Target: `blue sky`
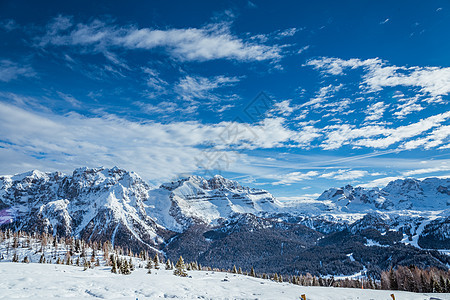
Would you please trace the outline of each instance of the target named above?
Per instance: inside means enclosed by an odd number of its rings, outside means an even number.
[[[1,1],[0,9],[0,174],[11,174],[33,169],[69,172],[79,166],[117,166],[134,171],[153,184],[192,174],[208,177],[217,173],[247,185],[267,189],[282,199],[301,197],[314,197],[328,187],[345,185],[382,186],[392,179],[410,177],[450,176],[450,114],[449,107],[450,77],[450,38],[450,5],[445,1],[200,1],[188,4],[182,1],[135,1],[125,5],[115,1],[78,1],[70,3],[59,1]]]

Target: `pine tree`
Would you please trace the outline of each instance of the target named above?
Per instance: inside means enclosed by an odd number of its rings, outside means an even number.
[[[255,277],[256,277],[256,273],[252,265],[251,269],[250,276]]]
[[[169,258],[166,262],[166,267],[165,265],[166,270],[171,270],[172,268],[170,267],[172,267],[170,259]]]
[[[282,283],[283,282],[283,278],[281,274],[279,277],[279,282]]]
[[[130,267],[125,259],[122,261],[121,268],[121,274],[127,275],[131,274],[131,272]]]
[[[159,261],[160,263],[159,259],[158,254],[155,254],[154,258],[153,259],[154,264],[155,268],[155,269],[159,269]]]
[[[186,267],[183,259],[181,255],[178,261],[175,266],[174,275],[182,277],[187,277],[188,275],[186,271]]]
[[[238,272],[238,274],[243,274],[241,267],[239,267]]]
[[[130,271],[134,271],[135,269],[134,265],[132,261],[132,258],[130,257],[128,265],[129,265],[129,267]]]
[[[231,272],[234,274],[238,274],[236,273],[238,272],[235,265],[233,265],[233,268]]]
[[[275,273],[273,277],[273,280],[276,282],[278,282],[279,278],[277,273]]]
[[[152,269],[153,265],[153,263],[151,259],[150,258],[147,262],[146,269],[150,269],[148,270]]]
[[[118,272],[117,262],[114,260],[112,263],[112,265],[111,272],[117,274]]]

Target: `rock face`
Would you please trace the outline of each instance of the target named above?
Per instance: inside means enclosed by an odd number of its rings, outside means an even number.
[[[185,178],[153,188],[134,173],[117,168],[79,168],[70,175],[33,171],[17,175],[0,177],[0,228],[45,231],[62,236],[74,236],[97,241],[109,240],[118,245],[135,250],[159,252],[172,260],[181,254],[190,260],[196,260],[204,264],[227,268],[237,263],[244,267],[253,267],[270,272],[293,272],[300,269],[316,274],[338,274],[355,273],[364,268],[376,275],[383,268],[388,267],[384,253],[390,253],[390,264],[409,263],[442,266],[450,262],[447,256],[421,249],[450,249],[449,209],[450,201],[450,179],[396,180],[381,189],[346,186],[327,190],[315,202],[301,203],[281,203],[265,190],[244,187],[235,181],[218,176],[208,179],[196,176]],[[367,265],[369,252],[371,264]]]

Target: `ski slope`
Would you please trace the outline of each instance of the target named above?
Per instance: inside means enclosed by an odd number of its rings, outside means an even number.
[[[200,271],[189,271],[190,278],[183,278],[172,275],[172,271],[152,269],[152,274],[146,274],[147,269],[138,269],[130,275],[120,275],[111,273],[109,267],[100,267],[83,271],[83,268],[63,265],[29,263],[31,264],[3,262],[0,266],[0,299],[130,299],[161,299],[166,298],[181,299],[300,299],[301,294],[305,294],[308,300],[322,300],[381,299],[385,300],[392,299],[389,294],[394,293],[397,300],[450,299],[450,294],[422,294],[406,292],[342,288],[314,287],[306,287],[260,279],[247,276],[216,272]]]

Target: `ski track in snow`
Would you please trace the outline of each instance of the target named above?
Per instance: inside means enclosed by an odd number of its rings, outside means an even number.
[[[439,299],[450,300],[450,294],[412,293],[408,292],[324,287],[306,287],[283,283],[279,283],[247,276],[219,272],[197,271],[189,271],[190,278],[183,278],[172,275],[172,271],[160,270],[152,270],[152,274],[146,274],[146,269],[138,269],[130,275],[124,275],[112,274],[109,267],[100,267],[83,271],[83,268],[70,266],[46,264],[0,263],[0,299],[113,299],[160,299],[165,298],[192,299],[300,299],[301,294],[305,294],[308,300],[365,299],[382,300],[391,299],[390,294],[395,293],[396,299],[421,300]]]

